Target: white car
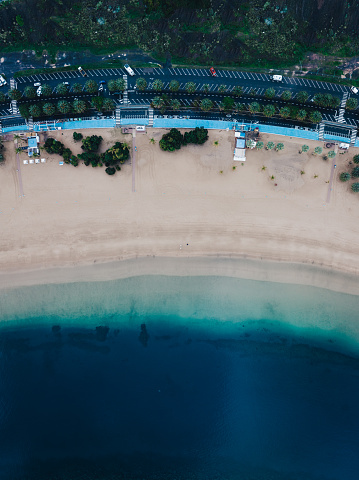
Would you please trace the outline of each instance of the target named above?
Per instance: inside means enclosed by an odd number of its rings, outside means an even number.
[[[35,84],[34,82],[34,87],[40,87],[41,86],[41,82],[36,82]]]
[[[358,88],[354,87],[356,86],[351,86],[350,89],[352,93],[357,94],[358,94],[359,91]]]
[[[37,96],[41,96],[42,91],[42,87],[40,86],[39,86],[36,92]]]
[[[273,75],[271,77],[270,75],[270,79],[273,81],[280,82],[282,82],[283,77],[281,76],[283,75]]]
[[[125,63],[124,68],[127,72],[129,75],[134,76],[135,74],[135,73],[131,67],[127,64],[126,65]]]
[[[7,82],[3,76],[1,74],[0,77],[0,86],[3,86],[7,84]]]

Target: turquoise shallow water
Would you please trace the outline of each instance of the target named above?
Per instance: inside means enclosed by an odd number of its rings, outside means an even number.
[[[310,287],[218,277],[183,277],[143,276],[114,281],[26,287],[1,292],[0,365],[0,479],[22,479],[129,478],[208,478],[356,480],[358,471],[359,423],[357,408],[359,398],[358,297]]]

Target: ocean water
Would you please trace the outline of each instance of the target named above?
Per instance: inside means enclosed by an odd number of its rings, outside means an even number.
[[[317,288],[221,277],[183,277],[142,276],[108,282],[93,282],[25,287],[0,291],[0,480],[136,479],[357,480],[359,469],[359,308],[359,297]]]

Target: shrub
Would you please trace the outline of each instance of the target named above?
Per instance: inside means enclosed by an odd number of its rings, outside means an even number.
[[[106,152],[101,155],[101,160],[107,167],[113,165],[117,163],[124,163],[129,157],[129,150],[126,144],[120,142],[116,142],[112,147],[106,150]]]
[[[112,167],[107,167],[105,170],[105,172],[109,175],[114,175],[116,173],[116,169]]]
[[[353,178],[358,178],[359,176],[359,166],[357,166],[353,168],[352,173],[353,174],[351,174]]]
[[[86,137],[82,142],[82,147],[85,151],[89,152],[93,152],[97,151],[100,145],[102,140],[102,136],[93,135],[92,136]]]
[[[357,193],[358,191],[359,193],[359,183],[353,183],[351,186],[352,191]]]
[[[356,164],[359,164],[359,153],[357,156],[356,154],[353,158],[353,162]]]
[[[69,163],[69,162],[72,157],[72,153],[70,149],[66,148],[64,148],[63,151],[62,155],[65,162],[65,163]]]
[[[73,139],[76,141],[78,141],[82,139],[83,137],[84,136],[80,133],[74,132],[73,135]]]

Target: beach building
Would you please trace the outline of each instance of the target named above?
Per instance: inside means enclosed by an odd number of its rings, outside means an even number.
[[[235,143],[234,156],[233,160],[242,162],[246,161],[246,153],[245,149],[246,145],[245,133],[240,131],[236,131],[235,134]]]
[[[28,137],[28,148],[27,146],[28,152],[28,156],[31,157],[34,155],[39,155],[40,152],[38,147],[39,141],[39,136],[35,135],[37,136],[32,136]]]

